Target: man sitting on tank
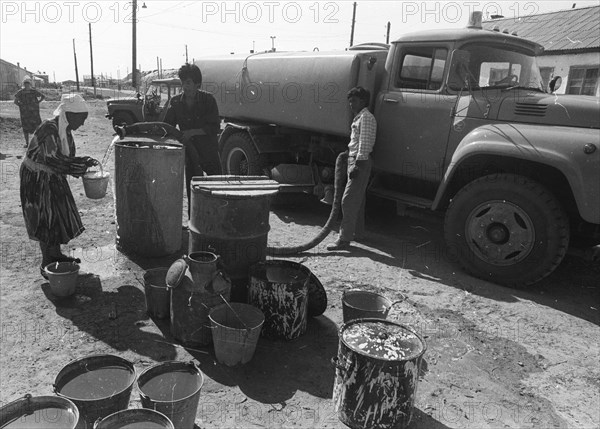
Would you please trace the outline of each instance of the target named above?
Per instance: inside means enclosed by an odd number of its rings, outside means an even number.
[[[190,196],[190,185],[192,177],[205,175],[221,175],[221,164],[218,149],[218,134],[220,127],[220,119],[216,101],[212,94],[200,89],[202,82],[202,76],[199,66],[187,63],[180,67],[178,73],[182,86],[182,93],[174,96],[171,101],[164,120],[168,124],[178,127],[183,136],[180,140],[185,145],[185,158],[186,184],[189,206]]]
[[[327,250],[340,250],[350,248],[350,242],[364,233],[364,222],[365,194],[372,167],[371,153],[375,143],[377,126],[375,118],[368,109],[370,102],[370,92],[362,87],[355,87],[350,90],[347,95],[351,110],[354,116],[351,126],[351,135],[348,150],[347,180],[342,199],[341,205],[343,217],[337,240],[327,246]]]

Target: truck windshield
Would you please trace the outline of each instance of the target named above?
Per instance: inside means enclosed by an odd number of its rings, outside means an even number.
[[[543,85],[541,75],[534,55],[528,52],[516,49],[512,50],[505,46],[499,47],[480,44],[470,44],[461,48],[461,55],[455,55],[451,69],[457,75],[449,80],[449,87],[453,90],[464,90],[484,88],[513,88],[518,87],[543,91]]]

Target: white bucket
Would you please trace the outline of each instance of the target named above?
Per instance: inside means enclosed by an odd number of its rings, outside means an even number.
[[[103,170],[102,164],[100,164],[100,171],[94,171],[86,172],[83,177],[83,183],[86,196],[91,199],[99,199],[103,198],[106,194],[108,184],[110,176],[110,173]]]

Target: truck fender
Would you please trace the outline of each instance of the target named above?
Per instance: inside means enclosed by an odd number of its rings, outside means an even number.
[[[432,207],[435,210],[443,205],[446,200],[451,197],[449,188],[460,166],[476,156],[484,156],[527,161],[552,167],[562,173],[569,185],[581,217],[588,222],[600,225],[600,151],[598,147],[590,152],[590,146],[597,146],[600,139],[600,130],[555,126],[551,127],[539,125],[508,124],[487,124],[470,131],[459,144],[453,154],[437,192]]]
[[[232,123],[226,123],[224,130],[220,133],[219,142],[219,150],[222,150],[223,145],[229,136],[237,132],[241,131],[247,133],[255,148],[259,152],[259,148],[255,139],[252,133],[251,126]]]

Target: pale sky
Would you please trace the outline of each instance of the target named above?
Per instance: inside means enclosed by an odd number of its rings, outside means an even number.
[[[157,69],[157,57],[162,58],[162,69],[177,68],[185,62],[185,47],[186,43],[189,61],[206,56],[246,52],[253,48],[258,52],[270,49],[273,43],[278,51],[303,50],[342,50],[349,47],[353,5],[353,1],[240,1],[236,2],[210,1],[138,1],[137,24],[137,62],[144,71]],[[132,69],[132,1],[5,1],[0,2],[0,58],[33,71],[47,72],[51,81],[75,79],[73,47],[74,38],[80,77],[91,74],[89,28],[91,22],[94,74],[123,78]],[[387,22],[391,23],[390,41],[403,33],[424,29],[458,27],[466,26],[471,10],[481,10],[484,17],[495,14],[510,18],[567,9],[575,3],[577,8],[600,5],[600,1],[468,1],[357,1],[354,44],[369,42],[385,42]]]

